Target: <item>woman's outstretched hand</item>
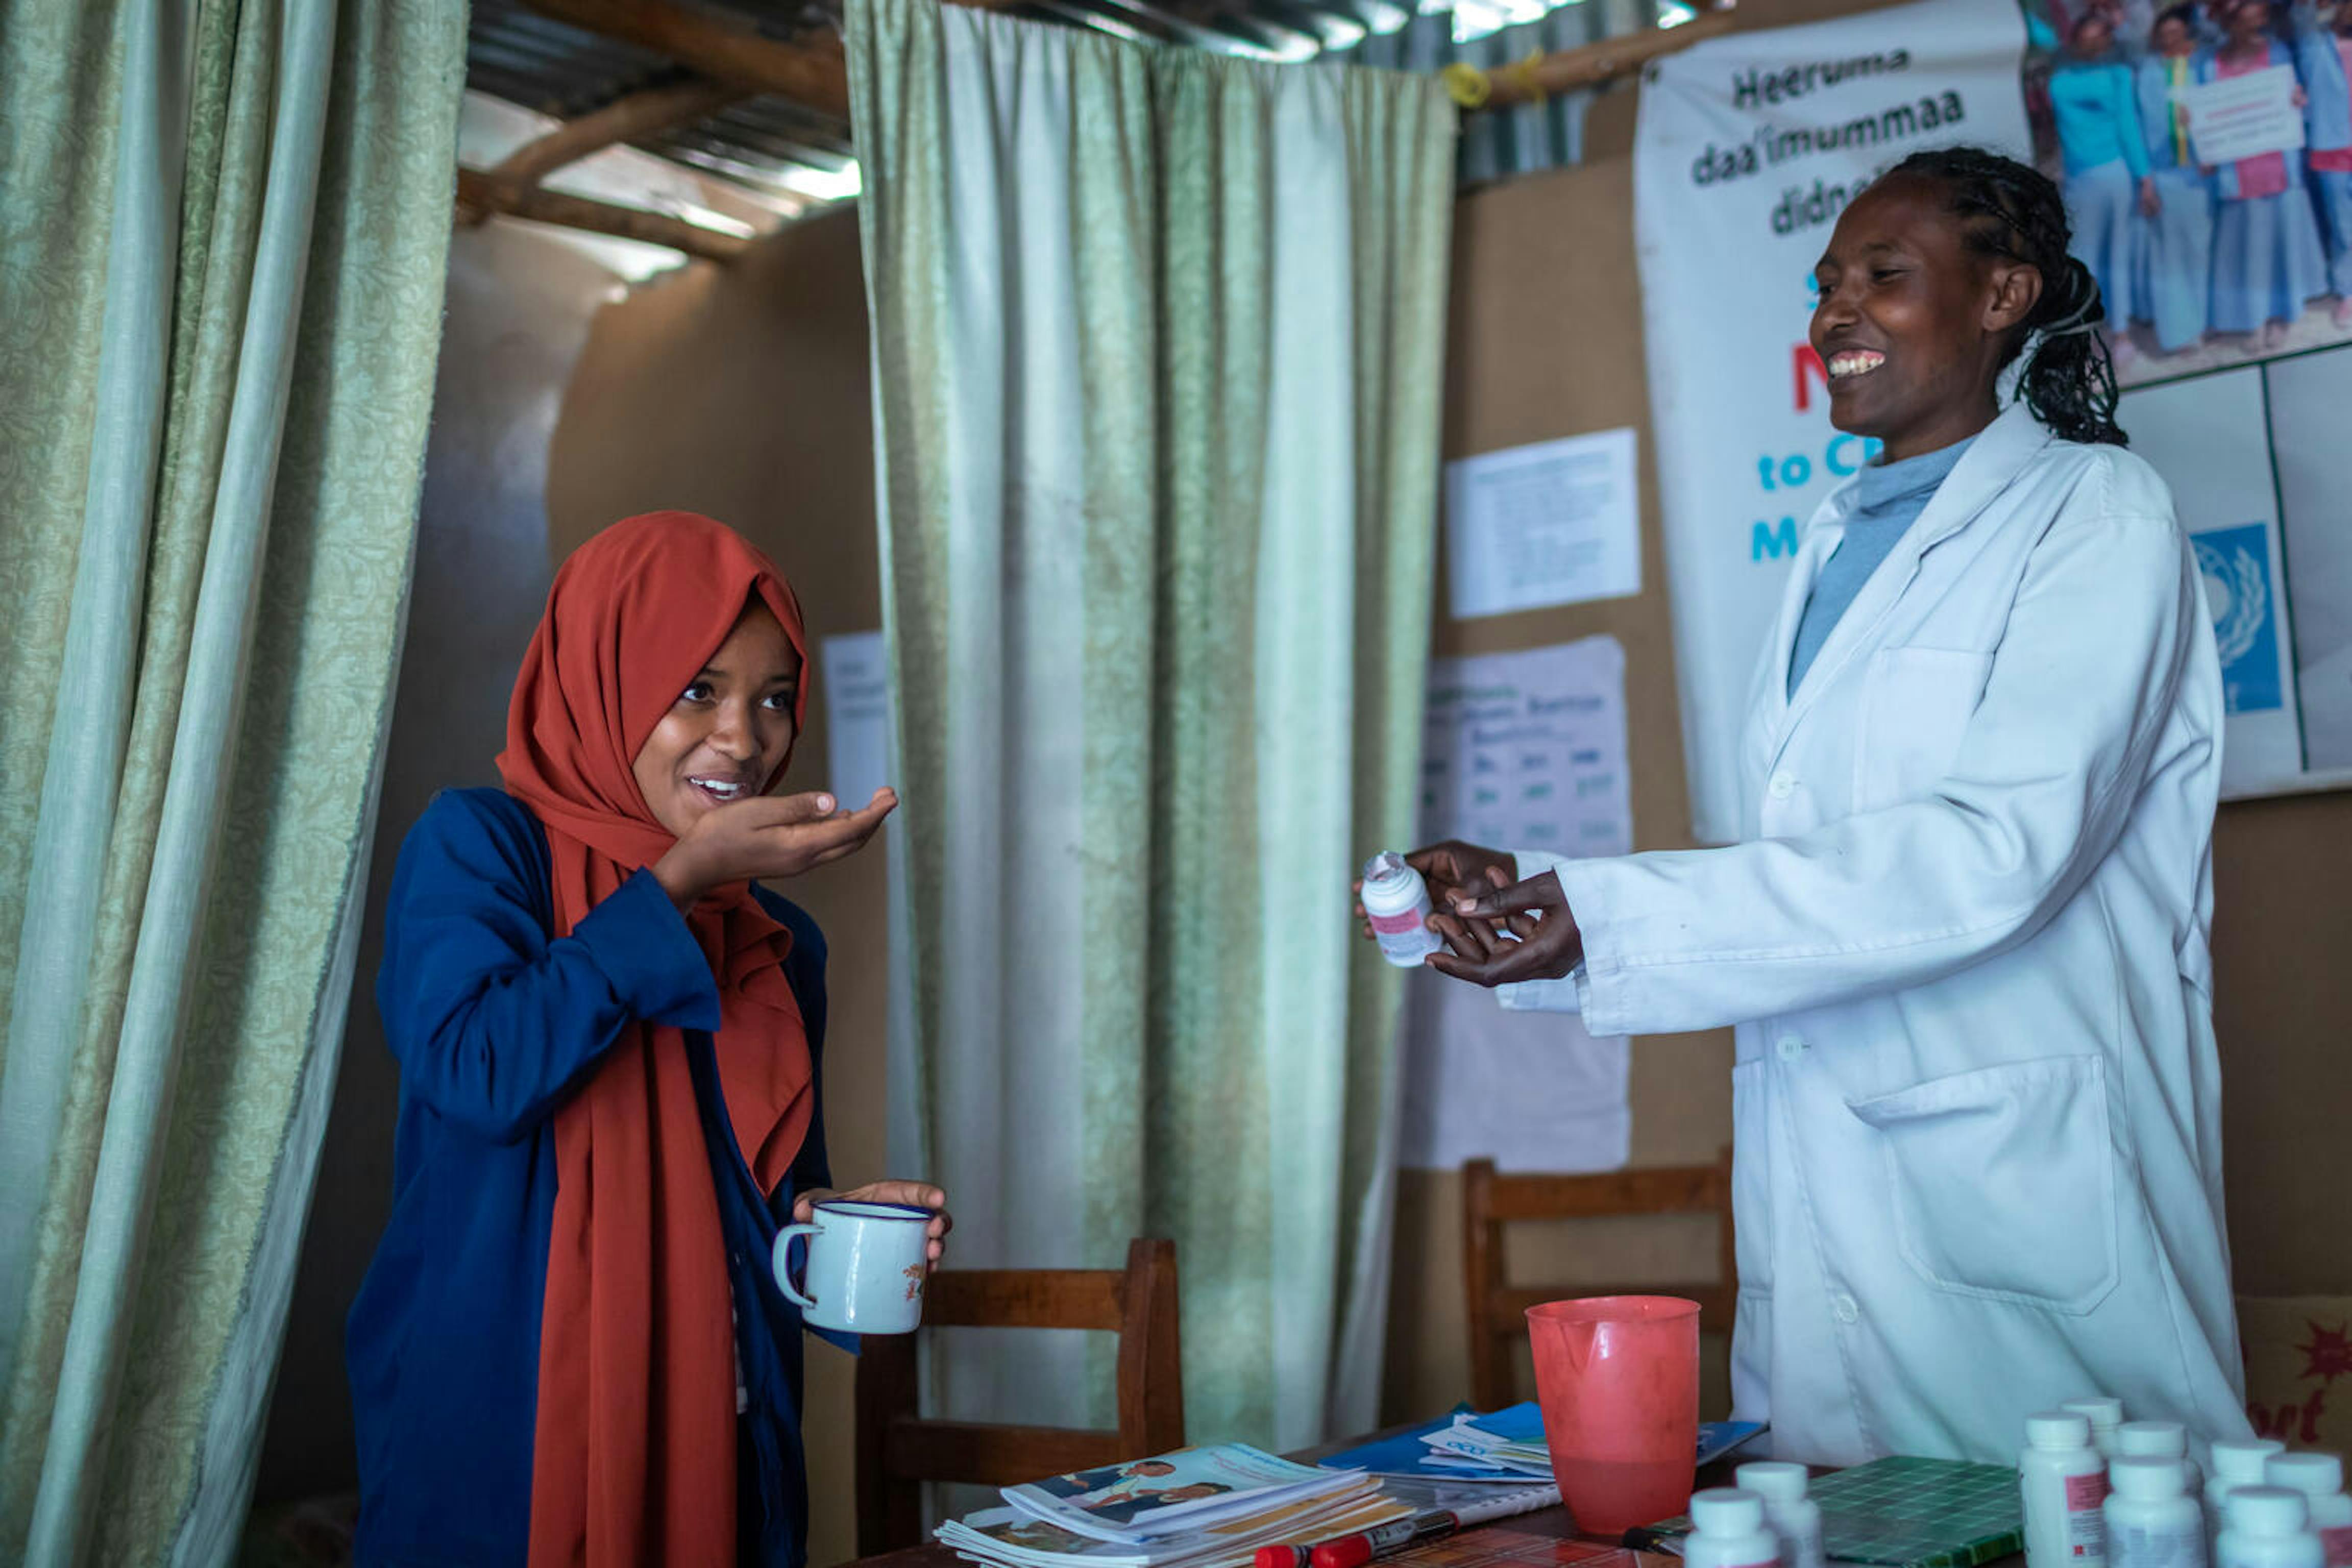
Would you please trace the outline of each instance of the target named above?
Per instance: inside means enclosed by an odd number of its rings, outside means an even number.
[[[680,910],[688,910],[715,889],[746,879],[790,878],[856,852],[865,845],[898,802],[894,791],[885,786],[865,808],[853,812],[840,809],[834,796],[826,792],[758,797],[718,806],[701,815],[650,869]]]
[[[1582,958],[1582,940],[1556,873],[1549,870],[1538,877],[1503,886],[1490,875],[1493,885],[1473,897],[1467,890],[1454,896],[1431,921],[1449,948],[1432,954],[1423,963],[1449,975],[1489,987],[1530,980],[1561,978],[1572,972]]]
[[[882,1180],[845,1192],[835,1193],[814,1190],[796,1195],[792,1215],[794,1223],[809,1223],[818,1202],[834,1199],[889,1205],[931,1210],[933,1215],[928,1227],[928,1260],[935,1268],[943,1257],[946,1237],[954,1225],[945,1207],[947,1196],[942,1189],[933,1184],[904,1180]]]

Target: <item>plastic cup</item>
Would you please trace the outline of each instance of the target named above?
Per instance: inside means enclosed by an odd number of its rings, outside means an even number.
[[[1580,1531],[1611,1535],[1678,1514],[1693,1494],[1698,1422],[1698,1303],[1671,1297],[1624,1296],[1544,1303],[1528,1309],[1540,1412],[1556,1479]]]

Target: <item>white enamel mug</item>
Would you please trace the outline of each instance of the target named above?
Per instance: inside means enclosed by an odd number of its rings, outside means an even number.
[[[783,1226],[773,1244],[772,1267],[782,1293],[801,1306],[805,1322],[817,1328],[863,1334],[910,1333],[920,1323],[922,1293],[927,1275],[929,1209],[898,1205],[834,1199],[815,1204],[813,1222]],[[795,1286],[787,1263],[791,1241],[806,1237],[807,1258],[802,1287]]]

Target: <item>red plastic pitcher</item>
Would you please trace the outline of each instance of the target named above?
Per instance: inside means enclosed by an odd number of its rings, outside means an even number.
[[[1555,1478],[1580,1531],[1611,1535],[1681,1513],[1690,1499],[1696,1467],[1698,1403],[1698,1303],[1675,1298],[1625,1296],[1544,1303],[1528,1309],[1539,1405]]]

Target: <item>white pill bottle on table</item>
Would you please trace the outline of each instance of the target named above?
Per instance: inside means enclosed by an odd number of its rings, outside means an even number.
[[[2209,1557],[2217,1560],[2219,1537],[2225,1525],[2227,1498],[2238,1488],[2265,1484],[2267,1460],[2286,1451],[2284,1444],[2268,1438],[2213,1443],[2205,1494]]]
[[[2080,1414],[2051,1412],[2028,1418],[2028,1446],[2020,1459],[2021,1489],[2028,1568],[2105,1568],[2105,1534],[2103,1507],[2107,1492],[2106,1466],[2092,1445],[2089,1420]]]
[[[1685,1568],[1776,1568],[1780,1563],[1778,1542],[1766,1524],[1763,1500],[1750,1491],[1734,1489],[1715,1489],[1694,1495],[1688,1510],[1696,1531],[1682,1542]]]
[[[2101,1396],[2066,1402],[2061,1408],[2065,1412],[2084,1415],[2090,1424],[2093,1447],[2104,1459],[2111,1460],[2118,1456],[2117,1433],[2124,1421],[2124,1409],[2120,1399]]]
[[[2318,1537],[2310,1528],[2306,1499],[2297,1491],[2260,1486],[2238,1486],[2229,1493],[2215,1568],[2323,1568],[2326,1554]]]
[[[2116,1457],[2168,1458],[2181,1461],[2189,1497],[2194,1500],[2202,1498],[2204,1480],[2200,1468],[2189,1457],[2186,1428],[2181,1423],[2166,1421],[2140,1421],[2126,1423],[2117,1429]]]
[[[1423,876],[1394,851],[1382,851],[1368,861],[1363,869],[1360,900],[1384,958],[1394,967],[1421,968],[1423,958],[1440,948],[1443,942],[1424,923],[1433,911],[1432,900]]]
[[[1784,1461],[1760,1461],[1739,1466],[1735,1473],[1738,1488],[1761,1498],[1767,1527],[1776,1539],[1781,1568],[1825,1568],[1822,1510],[1808,1495],[1809,1477],[1804,1465]]]
[[[2108,1568],[2207,1568],[2203,1514],[2199,1501],[2189,1494],[2186,1468],[2178,1458],[2123,1456],[2111,1462],[2109,1473],[2111,1491],[2104,1505]]]
[[[2352,1568],[2352,1499],[2345,1494],[2343,1465],[2338,1456],[2322,1451],[2274,1455],[2266,1461],[2265,1479],[2267,1486],[2297,1491],[2306,1497],[2310,1528],[2319,1537],[2328,1568]]]

